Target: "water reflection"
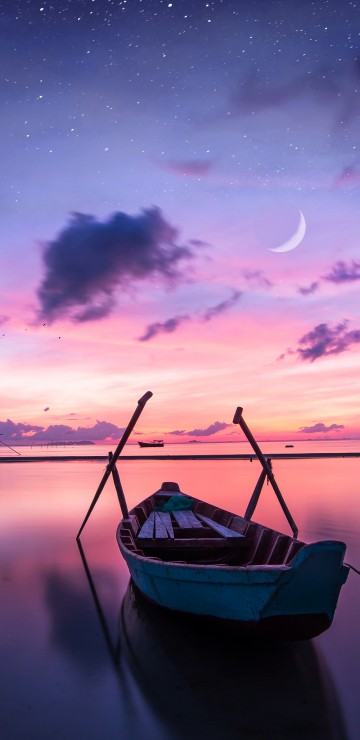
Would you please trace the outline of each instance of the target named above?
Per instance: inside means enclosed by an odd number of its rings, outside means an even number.
[[[130,581],[121,605],[118,640],[114,644],[107,626],[106,613],[98,596],[93,578],[80,543],[80,551],[100,621],[112,660],[121,678],[126,670],[130,670],[145,703],[151,707],[153,715],[158,721],[162,737],[174,739],[205,737],[209,740],[225,737],[229,740],[243,738],[298,740],[305,737],[309,740],[345,740],[346,736],[335,692],[320,655],[312,642],[294,643],[245,642],[212,628],[208,628],[172,614],[148,602]]]
[[[90,679],[96,675],[107,669],[107,656],[104,650],[102,641],[96,638],[95,620],[96,616],[93,612],[89,613],[89,596],[78,574],[66,575],[56,570],[52,570],[44,575],[44,583],[45,591],[44,596],[51,627],[50,638],[53,646],[64,654],[81,672],[86,679]]]

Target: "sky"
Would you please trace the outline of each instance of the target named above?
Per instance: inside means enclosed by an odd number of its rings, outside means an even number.
[[[257,436],[278,439],[360,437],[359,195],[360,191],[360,5],[348,0],[163,1],[159,0],[13,1],[0,4],[1,117],[0,386],[0,434],[4,442],[59,440],[117,441],[141,396],[149,389],[154,394],[137,425],[137,435],[162,437],[167,441],[233,441],[240,436],[232,421],[236,406],[242,406],[248,424]]]

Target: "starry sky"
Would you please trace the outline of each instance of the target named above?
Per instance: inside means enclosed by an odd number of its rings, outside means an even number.
[[[1,4],[1,178],[0,433],[6,442],[55,439],[117,440],[139,397],[149,388],[155,395],[144,413],[138,432],[177,441],[194,439],[235,440],[239,432],[231,424],[235,406],[242,405],[255,433],[272,439],[360,437],[359,385],[360,345],[359,288],[360,284],[359,213],[360,173],[360,4],[346,0],[268,0],[238,1],[86,0],[16,1]],[[297,235],[302,213],[307,230],[297,246],[287,251],[274,251]]]

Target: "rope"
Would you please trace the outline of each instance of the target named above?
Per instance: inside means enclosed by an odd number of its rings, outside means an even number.
[[[347,567],[351,569],[359,575],[360,575],[360,570],[356,568],[350,564],[349,563],[345,563],[343,564],[347,566]]]

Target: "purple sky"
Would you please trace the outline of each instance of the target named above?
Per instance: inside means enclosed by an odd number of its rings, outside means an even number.
[[[356,4],[347,0],[323,2],[225,2],[75,0],[71,2],[3,3],[1,14],[2,177],[0,181],[2,217],[0,334],[2,371],[0,428],[4,441],[12,427],[16,438],[77,434],[99,441],[98,433],[122,429],[135,401],[150,387],[157,401],[144,420],[144,432],[166,435],[175,430],[208,430],[208,438],[232,438],[228,425],[237,404],[246,407],[260,434],[297,434],[306,429],[336,437],[360,435],[358,376],[360,344],[359,288],[360,282],[359,213],[360,13]],[[306,221],[306,233],[294,250],[276,253],[271,250],[288,241],[298,228],[301,211]]]

